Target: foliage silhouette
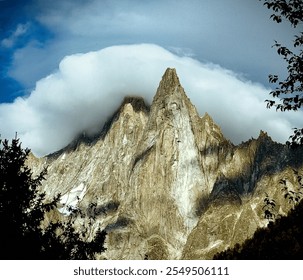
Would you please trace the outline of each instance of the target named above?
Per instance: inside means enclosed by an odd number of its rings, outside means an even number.
[[[262,209],[264,210],[264,218],[268,220],[269,221],[274,220],[276,216],[275,212],[276,204],[275,200],[271,199],[267,193],[266,196],[264,200],[265,205],[264,205]]]
[[[267,104],[267,108],[276,107],[276,110],[285,111],[289,111],[291,110],[296,111],[302,107],[303,103],[303,32],[298,32],[293,41],[292,49],[282,45],[276,41],[273,47],[277,48],[277,52],[285,61],[287,65],[288,76],[282,81],[278,75],[269,75],[269,82],[278,85],[274,90],[269,93],[275,98],[281,98],[278,103],[274,100],[266,100]],[[303,0],[272,0],[270,1],[265,1],[263,5],[275,12],[270,16],[275,22],[279,23],[286,19],[294,29],[303,24]],[[293,148],[299,145],[303,145],[303,128],[294,128],[294,134],[290,136],[290,140],[286,143]]]
[[[80,232],[75,230],[74,225],[78,213],[71,215],[64,221],[51,222],[43,227],[42,224],[45,218],[45,214],[55,210],[60,199],[60,195],[58,195],[50,202],[45,202],[45,193],[40,190],[41,183],[45,178],[46,168],[34,178],[32,172],[26,165],[26,160],[30,154],[30,149],[22,149],[19,139],[15,138],[10,144],[8,140],[0,140],[0,221],[1,225],[0,236],[1,247],[0,254],[0,259],[90,259],[94,258],[96,253],[104,251],[103,245],[106,233],[102,231],[98,231],[93,240],[88,241],[86,237],[86,228]]]
[[[283,178],[279,182],[282,187],[281,189],[284,193],[284,198],[287,199],[290,204],[293,204],[294,207],[299,203],[303,196],[303,178],[302,174],[300,174],[298,170],[293,169],[294,174],[296,178],[296,188],[289,189],[289,188],[287,185],[287,180]]]

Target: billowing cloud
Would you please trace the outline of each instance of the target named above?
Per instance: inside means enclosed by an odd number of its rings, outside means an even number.
[[[182,85],[201,115],[207,111],[222,128],[225,135],[235,143],[258,136],[260,129],[267,131],[277,141],[285,141],[291,132],[290,128],[296,125],[295,121],[302,112],[282,114],[266,108],[264,101],[268,96],[269,90],[260,85],[244,80],[233,72],[213,64],[204,64],[190,57],[178,56],[156,45],[142,44],[138,45],[129,45],[115,46],[92,52],[67,56],[61,61],[56,72],[38,81],[35,88],[27,98],[18,98],[11,104],[0,104],[0,132],[2,137],[11,138],[17,132],[24,145],[30,147],[35,154],[41,156],[55,151],[67,145],[75,136],[84,131],[91,132],[101,127],[118,107],[125,96],[130,95],[143,96],[148,103],[151,102],[163,74],[167,67],[172,67],[176,69]]]

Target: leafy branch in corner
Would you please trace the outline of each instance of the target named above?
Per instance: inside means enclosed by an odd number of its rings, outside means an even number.
[[[302,107],[303,103],[303,33],[302,31],[295,35],[293,42],[291,51],[290,47],[282,46],[279,42],[275,41],[275,45],[271,46],[276,48],[278,53],[286,63],[288,75],[283,81],[277,74],[269,75],[269,82],[277,85],[277,87],[269,93],[274,98],[280,98],[279,102],[271,99],[266,100],[267,104],[267,108],[276,107],[276,110],[285,111],[297,111]],[[275,22],[280,23],[284,20],[288,21],[294,29],[301,25],[303,21],[303,0],[272,0],[270,1],[265,1],[263,5],[275,12],[270,16]],[[295,147],[299,145],[303,145],[303,129],[298,128],[294,128],[294,134],[289,137],[290,141],[286,143],[291,147]]]
[[[270,198],[268,194],[266,192],[266,196],[264,200],[265,205],[262,208],[263,211],[264,209],[264,218],[268,220],[269,221],[274,221],[276,216],[274,213],[275,212],[276,204],[275,200]]]
[[[284,193],[284,198],[288,200],[289,203],[293,204],[293,208],[294,207],[299,203],[303,196],[303,177],[297,170],[293,169],[294,174],[296,178],[296,181],[297,189],[291,189],[288,187],[286,179],[281,179],[279,182],[281,186],[282,184],[282,190]]]

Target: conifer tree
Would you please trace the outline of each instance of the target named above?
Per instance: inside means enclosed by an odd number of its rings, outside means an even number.
[[[104,251],[103,245],[105,237],[105,232],[99,230],[92,241],[86,241],[83,237],[86,233],[76,231],[74,227],[75,215],[71,216],[68,221],[62,222],[52,222],[43,229],[41,225],[46,213],[55,209],[60,199],[60,195],[56,196],[51,202],[45,203],[45,193],[40,190],[41,183],[45,178],[46,168],[34,178],[31,170],[26,165],[26,160],[30,152],[30,149],[22,149],[19,139],[15,138],[9,144],[8,140],[0,140],[0,221],[1,225],[0,234],[0,259],[93,259],[96,253]]]

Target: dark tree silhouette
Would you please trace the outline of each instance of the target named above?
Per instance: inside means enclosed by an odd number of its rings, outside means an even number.
[[[303,32],[301,31],[295,36],[291,49],[290,47],[282,46],[279,42],[275,41],[274,47],[276,47],[278,53],[285,61],[287,65],[288,76],[283,80],[277,75],[269,75],[269,82],[278,85],[270,94],[275,99],[279,98],[280,99],[277,103],[276,100],[266,100],[268,108],[276,107],[276,110],[285,111],[291,111],[289,110],[297,111],[302,107],[303,103],[303,50],[302,46],[303,44]],[[284,20],[288,21],[294,29],[299,27],[302,31],[303,13],[303,0],[272,0],[270,1],[264,1],[264,5],[269,9],[273,10],[274,12],[271,16],[272,19],[278,23],[282,22]],[[292,147],[296,147],[298,145],[303,145],[303,128],[294,128],[294,132],[287,144]]]
[[[41,182],[45,179],[46,169],[34,178],[31,170],[26,165],[26,160],[30,152],[30,149],[22,149],[18,138],[12,140],[10,145],[9,140],[0,141],[0,221],[1,225],[0,234],[0,259],[93,259],[96,253],[104,251],[104,246],[105,232],[97,231],[95,238],[91,241],[84,241],[85,231],[79,232],[74,229],[75,215],[72,215],[66,222],[52,222],[43,228],[42,225],[46,213],[56,209],[57,204],[60,199],[60,195],[56,196],[51,202],[45,202],[45,193],[40,190]]]

